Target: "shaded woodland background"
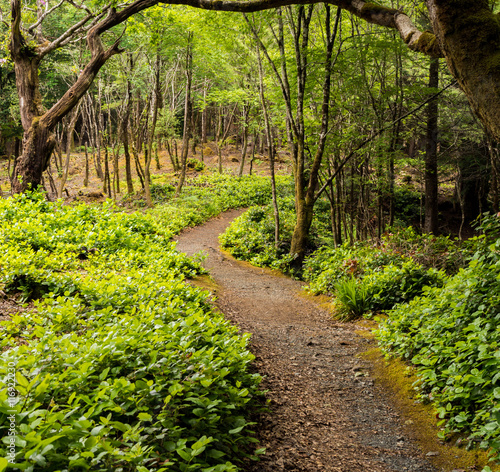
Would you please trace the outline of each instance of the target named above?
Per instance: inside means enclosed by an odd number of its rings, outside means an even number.
[[[256,169],[267,172],[275,157],[279,160],[277,171],[300,174],[305,186],[316,157],[321,152],[317,189],[327,184],[320,198],[323,208],[330,213],[332,232],[336,244],[378,236],[397,222],[415,224],[430,232],[468,235],[469,223],[485,210],[498,211],[498,149],[471,113],[467,101],[453,81],[443,62],[410,52],[395,33],[368,24],[351,15],[318,5],[309,7],[292,7],[247,16],[194,10],[187,7],[156,6],[129,20],[121,41],[128,51],[109,59],[85,97],[57,128],[57,142],[43,184],[51,198],[101,194],[112,198],[143,191],[152,174],[168,172],[183,183],[183,163],[193,158],[221,171],[228,168],[237,175]],[[8,195],[22,136],[13,67],[6,50],[0,53],[0,153],[2,157],[1,189]],[[40,82],[44,105],[48,108],[66,91],[88,59],[84,39],[79,37],[41,63]],[[54,15],[45,17],[43,33],[49,40],[63,33],[78,17],[78,11],[65,4]],[[424,9],[407,0],[392,6],[403,6],[421,29],[429,28]],[[49,7],[48,2],[37,0],[31,13],[28,1],[26,16]],[[325,76],[330,80],[326,121],[322,104],[325,92]],[[334,180],[328,180],[347,156],[351,157]],[[3,44],[8,40],[7,23],[0,24]],[[8,2],[0,2],[3,19],[7,17]],[[297,152],[304,154],[302,165],[295,164]],[[110,32],[108,41],[115,39],[117,32]]]

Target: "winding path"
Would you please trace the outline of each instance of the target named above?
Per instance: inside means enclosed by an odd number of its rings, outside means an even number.
[[[300,295],[301,283],[285,277],[273,275],[268,271],[252,267],[228,257],[219,251],[218,236],[241,211],[235,210],[226,213],[202,226],[186,231],[178,237],[178,249],[190,255],[203,250],[208,253],[205,265],[220,288],[217,294],[219,308],[244,331],[253,333],[251,348],[256,358],[255,367],[265,378],[262,388],[267,389],[272,412],[259,418],[257,429],[261,445],[267,448],[267,453],[260,462],[248,467],[247,472],[277,472],[281,471],[308,472],[438,472],[407,436],[402,425],[404,421],[395,410],[382,390],[369,376],[369,365],[356,356],[367,348],[369,341],[356,334],[354,325],[333,322],[328,314],[311,301]]]

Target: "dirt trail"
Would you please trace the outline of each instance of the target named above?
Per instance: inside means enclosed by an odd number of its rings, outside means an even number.
[[[260,462],[247,468],[248,472],[278,472],[283,470],[299,472],[403,472],[438,472],[426,459],[426,451],[420,451],[406,435],[402,426],[404,421],[393,408],[387,394],[369,377],[369,364],[355,356],[366,349],[368,341],[355,333],[355,325],[333,322],[327,313],[312,302],[299,295],[301,283],[285,277],[273,276],[269,272],[240,263],[222,254],[219,250],[218,236],[241,211],[228,212],[204,225],[185,232],[178,237],[178,249],[190,255],[203,250],[209,254],[205,264],[220,288],[217,304],[222,311],[244,331],[253,333],[251,348],[256,357],[256,368],[265,377],[263,388],[269,390],[268,397],[271,401],[271,412],[259,418],[258,436],[267,453]]]

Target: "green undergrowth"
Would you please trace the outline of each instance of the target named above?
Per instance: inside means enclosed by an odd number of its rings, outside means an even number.
[[[246,175],[238,178],[231,174],[205,173],[197,177],[187,179],[179,197],[174,197],[175,187],[168,182],[156,182],[151,187],[152,198],[162,213],[171,216],[173,223],[168,224],[173,231],[178,227],[202,223],[211,217],[215,216],[222,212],[233,208],[248,207],[254,205],[265,205],[271,200],[271,186],[268,177],[255,175],[251,176]],[[277,184],[279,193],[288,193],[294,186],[289,176],[277,176]]]
[[[309,283],[307,290],[314,294],[328,294],[336,297],[335,302],[336,311],[340,319],[352,319],[368,314],[381,312],[390,309],[398,304],[408,302],[416,296],[421,295],[427,287],[442,286],[447,276],[446,270],[434,268],[432,259],[434,251],[426,257],[423,243],[418,249],[411,245],[411,250],[401,247],[401,239],[415,237],[413,233],[407,234],[404,238],[398,233],[385,235],[380,242],[359,242],[354,246],[344,245],[336,248],[326,247],[321,248],[305,260],[303,273],[304,279]],[[457,249],[452,241],[446,239],[454,260]],[[449,266],[444,255],[440,260],[440,266]],[[432,237],[424,237],[425,242]],[[444,244],[440,240],[439,245]]]
[[[482,228],[486,231],[487,238],[478,241],[475,254],[468,265],[446,280],[442,288],[429,288],[424,295],[406,304],[400,305],[388,313],[388,318],[381,323],[378,333],[380,343],[388,353],[402,357],[416,367],[419,380],[417,384],[420,400],[434,403],[441,421],[442,430],[440,434],[442,438],[452,438],[458,434],[466,437],[468,448],[477,445],[489,450],[496,459],[500,451],[500,281],[500,265],[499,218],[495,217],[485,217]]]
[[[30,310],[0,322],[1,340],[0,385],[0,470],[53,471],[202,471],[206,472],[237,471],[245,458],[256,459],[261,450],[255,450],[250,414],[260,402],[259,376],[248,371],[253,357],[247,349],[248,336],[242,335],[209,306],[207,293],[190,286],[184,280],[204,272],[198,261],[178,253],[169,238],[187,225],[197,224],[227,208],[265,201],[270,190],[263,177],[230,182],[226,177],[208,177],[190,185],[185,197],[145,213],[122,213],[111,203],[95,206],[48,203],[42,194],[20,195],[0,202],[0,290],[30,304]]]
[[[293,188],[290,184],[278,199],[280,225],[279,244],[275,244],[275,224],[273,207],[272,203],[262,206],[254,206],[233,221],[227,230],[219,238],[222,247],[227,250],[236,258],[247,261],[254,265],[261,267],[268,267],[288,272],[289,266],[294,257],[290,254],[291,239],[296,219],[294,203],[292,194]],[[308,252],[311,252],[321,244],[321,235],[325,233],[324,224],[320,219],[315,219],[311,231]]]

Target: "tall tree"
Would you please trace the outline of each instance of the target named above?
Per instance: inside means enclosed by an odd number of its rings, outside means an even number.
[[[16,193],[39,184],[55,144],[54,129],[81,99],[106,61],[120,52],[120,32],[116,30],[110,44],[103,42],[102,35],[128,20],[131,16],[163,2],[158,0],[138,0],[119,6],[112,2],[105,5],[99,1],[78,3],[72,0],[62,0],[51,8],[37,9],[37,19],[30,24],[23,23],[23,1],[10,0],[11,10],[10,53],[15,66],[17,91],[20,99],[20,115],[24,132],[22,153],[15,171],[12,186]],[[444,55],[451,71],[466,94],[473,108],[494,138],[500,139],[500,69],[498,61],[500,46],[500,25],[487,0],[457,0],[452,3],[446,0],[427,0],[427,6],[435,34],[420,32],[402,11],[359,0],[332,0],[330,4],[337,5],[370,22],[396,29],[410,48],[436,56]],[[91,58],[71,86],[47,111],[43,106],[38,75],[39,65],[49,54],[85,35]],[[315,3],[316,0],[217,0],[171,0],[169,4],[183,4],[211,10],[250,12],[298,3]],[[64,18],[71,17],[75,20],[56,35],[55,39],[49,41],[43,27],[48,20],[63,11],[71,13]]]
[[[424,228],[426,232],[437,234],[438,230],[438,164],[437,159],[438,149],[438,97],[435,96],[428,102],[427,109],[426,141],[425,160],[425,219]],[[439,84],[439,59],[435,58],[431,58],[429,72],[429,84],[430,92],[434,94]]]
[[[191,94],[192,90],[193,68],[193,46],[192,48],[193,35],[190,31],[187,38],[185,64],[185,72],[186,78],[184,108],[183,133],[181,156],[181,173],[176,190],[176,197],[180,194],[184,183],[187,167],[187,160],[191,127],[192,103]]]

